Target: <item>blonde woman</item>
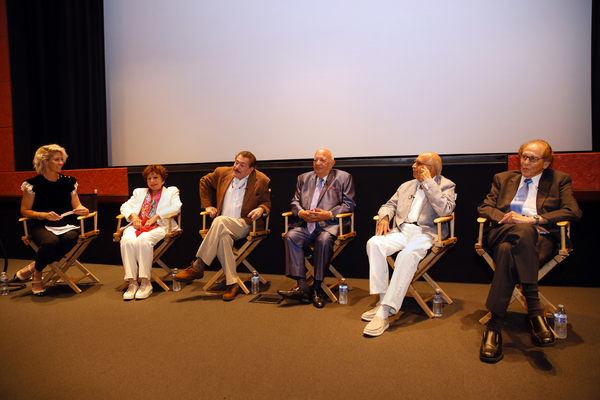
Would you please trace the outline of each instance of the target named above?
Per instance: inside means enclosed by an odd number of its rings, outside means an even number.
[[[73,248],[77,241],[80,231],[76,217],[89,215],[89,210],[82,205],[77,194],[78,185],[75,178],[61,174],[62,168],[68,157],[64,148],[56,144],[42,146],[35,152],[33,164],[38,176],[24,181],[21,187],[23,193],[21,208],[21,215],[35,220],[30,232],[34,242],[38,247],[35,263],[18,271],[15,275],[15,279],[25,280],[33,276],[32,289],[34,295],[42,296],[46,293],[42,281],[42,271],[49,264],[58,260]]]

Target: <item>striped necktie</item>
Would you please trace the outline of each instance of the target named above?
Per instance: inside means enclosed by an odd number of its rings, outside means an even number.
[[[510,206],[511,210],[519,214],[522,214],[522,209],[524,204],[527,199],[528,194],[529,190],[529,184],[533,182],[531,178],[526,178],[522,187],[518,191]]]

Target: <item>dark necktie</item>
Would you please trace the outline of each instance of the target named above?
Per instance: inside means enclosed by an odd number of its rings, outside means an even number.
[[[529,190],[529,184],[533,182],[531,178],[526,178],[522,187],[518,191],[510,206],[511,210],[519,214],[522,214],[522,209],[525,202],[527,198]]]

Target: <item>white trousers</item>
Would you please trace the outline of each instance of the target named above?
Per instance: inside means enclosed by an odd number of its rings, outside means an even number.
[[[233,242],[246,236],[250,226],[241,218],[235,218],[219,216],[214,219],[208,232],[201,244],[196,255],[199,258],[207,265],[211,264],[215,257],[219,257],[218,258],[226,277],[226,284],[231,285],[237,282],[238,275],[236,269],[235,257],[233,253]]]
[[[124,280],[143,278],[150,279],[154,246],[162,239],[166,236],[166,228],[159,226],[148,232],[144,232],[136,237],[134,226],[129,226],[124,231],[120,242],[120,246],[123,264],[125,272]]]
[[[431,247],[434,239],[430,236],[422,233],[422,229],[416,225],[406,223],[401,225],[400,230],[395,229],[388,232],[386,236],[373,236],[367,243],[367,251],[370,267],[370,294],[385,294],[382,304],[391,307],[396,314],[400,309],[404,298],[420,261]],[[395,261],[395,268],[390,282],[387,257],[399,251]]]

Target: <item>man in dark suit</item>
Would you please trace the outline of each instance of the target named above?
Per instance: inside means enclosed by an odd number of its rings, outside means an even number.
[[[556,338],[547,323],[538,296],[538,270],[555,252],[560,235],[556,224],[560,221],[578,221],[582,214],[573,195],[570,175],[562,172],[549,169],[554,159],[554,154],[549,144],[541,140],[535,140],[522,145],[519,151],[521,170],[504,172],[495,175],[490,193],[478,208],[479,215],[488,219],[493,224],[486,231],[484,245],[492,252],[496,268],[486,304],[492,316],[486,326],[480,350],[480,360],[486,362],[498,362],[503,358],[501,329],[515,284],[521,283],[527,305],[532,344],[543,347],[555,345]]]
[[[349,173],[333,168],[335,161],[331,152],[326,149],[320,149],[315,154],[313,162],[314,171],[305,173],[298,177],[295,194],[291,203],[291,210],[296,218],[289,226],[294,227],[288,231],[284,238],[286,257],[286,275],[298,281],[298,290],[284,291],[277,292],[283,297],[312,303],[315,307],[320,308],[324,306],[324,295],[320,288],[332,257],[334,243],[340,233],[339,224],[334,216],[341,213],[353,212],[355,205],[354,197],[355,191],[352,177]],[[304,250],[310,243],[314,243],[314,250],[313,255],[315,276],[314,285],[310,289],[306,280],[306,270],[304,264]]]
[[[239,289],[233,247],[234,240],[240,239],[246,236],[252,221],[258,220],[265,212],[269,214],[271,206],[269,187],[270,180],[266,175],[255,169],[256,159],[254,155],[246,150],[237,154],[233,167],[220,167],[200,179],[199,189],[202,206],[214,220],[196,255],[196,259],[184,270],[175,275],[175,280],[182,282],[189,282],[203,277],[205,265],[210,265],[217,256],[226,276],[227,289],[223,296],[223,301],[229,301],[234,299]],[[257,229],[262,229],[264,222],[260,219],[257,223]]]

